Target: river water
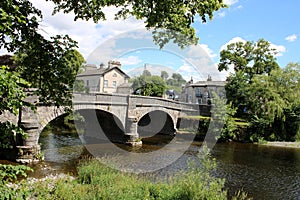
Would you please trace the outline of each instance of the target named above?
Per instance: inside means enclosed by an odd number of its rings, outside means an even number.
[[[235,191],[243,189],[248,195],[254,199],[300,199],[300,149],[273,147],[252,144],[230,143],[215,144],[211,153],[217,162],[217,170],[213,173],[214,176],[226,179],[225,186],[228,189],[230,197]],[[62,172],[76,175],[76,166],[79,160],[88,154],[87,150],[83,147],[80,138],[75,134],[54,134],[49,132],[46,134],[42,134],[40,140],[42,144],[42,148],[45,154],[45,161],[35,167],[35,172],[30,176],[40,177],[54,173],[60,173]],[[185,168],[188,159],[196,157],[198,151],[201,146],[201,142],[193,142],[189,149],[178,159],[170,165],[153,173],[158,176],[164,176]],[[163,136],[159,140],[155,139],[144,141],[143,146],[139,151],[145,151],[158,149],[164,141],[168,140],[167,136]],[[118,145],[120,147],[130,150],[128,146]]]

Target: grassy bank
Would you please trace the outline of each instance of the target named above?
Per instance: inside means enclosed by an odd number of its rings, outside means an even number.
[[[77,199],[120,199],[124,200],[143,199],[167,199],[171,200],[194,199],[227,199],[227,193],[224,189],[224,180],[212,177],[209,173],[215,168],[216,164],[213,160],[205,155],[199,155],[197,162],[189,162],[189,169],[179,173],[171,178],[159,181],[151,181],[154,177],[147,177],[134,174],[130,174],[112,169],[102,164],[97,160],[94,159],[82,162],[78,168],[78,176],[75,180],[67,177],[62,177],[55,179],[48,179],[40,181],[34,181],[24,180],[16,184],[3,184],[0,188],[0,199]],[[245,199],[245,195],[241,194],[233,199]]]
[[[300,142],[278,142],[280,141],[274,142],[270,142],[266,141],[266,142],[257,143],[260,145],[270,146],[279,147],[292,148],[296,148],[300,149]]]
[[[247,130],[249,126],[249,123],[239,118],[233,118],[227,117],[229,118],[225,118],[223,126],[222,124],[220,125],[223,128],[219,130],[215,130],[219,141],[229,141],[246,142],[250,142],[251,140]],[[178,123],[177,126],[179,128],[179,132],[182,133],[191,133],[196,134],[195,139],[200,141],[204,139],[208,131],[211,121],[211,117],[205,116],[186,116],[180,118]]]

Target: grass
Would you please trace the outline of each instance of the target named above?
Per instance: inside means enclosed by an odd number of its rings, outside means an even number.
[[[227,193],[224,189],[224,184],[225,180],[210,176],[210,172],[216,168],[216,162],[206,152],[198,155],[197,161],[190,161],[188,169],[179,173],[174,177],[159,181],[151,181],[151,178],[135,174],[131,174],[113,169],[106,166],[97,160],[93,159],[82,162],[78,168],[78,177],[74,180],[66,178],[61,178],[53,180],[39,181],[32,183],[27,182],[24,180],[17,185],[10,188],[3,185],[0,188],[0,199],[4,199],[5,195],[14,199],[77,199],[106,199],[139,200],[143,199],[152,200],[173,200],[206,199],[208,200],[227,199]],[[233,199],[246,199],[245,192],[240,194]]]

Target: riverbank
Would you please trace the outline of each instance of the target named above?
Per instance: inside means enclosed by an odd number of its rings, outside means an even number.
[[[153,182],[154,178],[150,175],[146,176],[139,176],[136,174],[132,174],[115,170],[104,165],[97,160],[93,159],[82,162],[78,168],[78,176],[76,177],[65,175],[48,176],[42,179],[23,179],[22,181],[15,183],[0,182],[0,199],[90,199],[122,199],[126,200],[137,199],[221,199],[223,200],[228,199],[227,192],[224,188],[225,179],[217,178],[210,175],[211,170],[214,170],[216,166],[207,154],[197,156],[201,162],[205,164],[200,168],[196,167],[196,163],[192,163],[188,170],[177,174],[173,177],[165,180],[157,181]],[[232,199],[246,199],[246,193],[237,191],[237,195]]]
[[[300,149],[300,142],[280,142],[276,141],[278,142],[269,142],[258,144],[261,145],[269,146],[278,147],[291,148],[295,148]]]

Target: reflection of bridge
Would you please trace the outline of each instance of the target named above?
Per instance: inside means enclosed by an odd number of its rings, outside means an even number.
[[[133,144],[138,137],[143,137],[143,133],[147,133],[154,134],[159,133],[174,134],[176,131],[177,120],[181,116],[193,114],[194,115],[200,113],[194,113],[198,110],[193,109],[193,105],[185,103],[154,97],[137,96],[133,95],[109,94],[98,94],[74,94],[73,101],[73,108],[75,112],[79,112],[85,119],[85,125],[86,131],[92,139],[109,139],[116,142],[123,142]],[[53,120],[58,117],[66,114],[64,107],[58,108],[54,106],[48,106],[38,105],[35,113],[29,108],[24,108],[21,114],[21,125],[28,134],[28,136],[22,144],[24,149],[29,149],[30,153],[39,148],[38,142],[40,134],[46,125]],[[33,102],[37,102],[37,97],[32,96],[28,101]],[[11,118],[11,116],[0,116],[0,120],[3,121],[7,118]],[[105,133],[105,135],[95,134],[96,131]],[[106,122],[101,124],[101,120],[106,120]]]

